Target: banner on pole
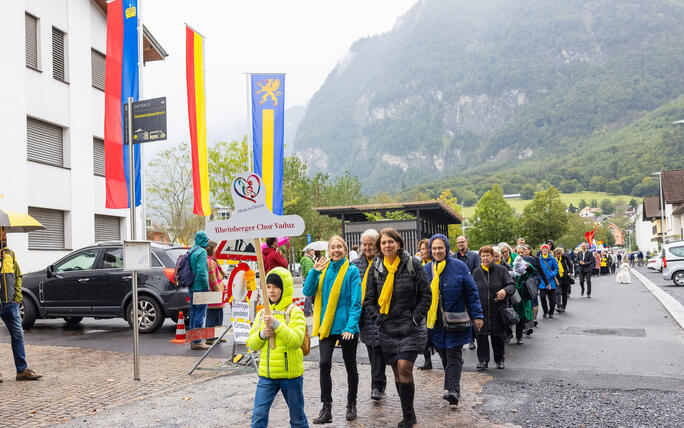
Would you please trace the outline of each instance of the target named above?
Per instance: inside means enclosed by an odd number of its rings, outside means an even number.
[[[266,195],[266,203],[270,211],[278,215],[283,215],[283,195],[284,153],[284,108],[285,74],[251,74],[252,129],[253,143],[253,169],[256,174],[262,177]]]

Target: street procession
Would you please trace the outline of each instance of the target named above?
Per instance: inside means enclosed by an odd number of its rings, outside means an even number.
[[[437,427],[680,427],[684,420],[684,126],[682,1],[580,1],[572,3],[444,0],[245,2],[162,0],[20,0],[7,4],[7,96],[2,103],[4,177],[0,200],[0,427]]]

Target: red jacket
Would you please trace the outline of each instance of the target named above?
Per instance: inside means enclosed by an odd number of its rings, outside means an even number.
[[[276,267],[282,267],[286,269],[288,268],[288,264],[286,259],[277,251],[274,248],[268,247],[262,251],[264,262],[264,268],[267,275],[268,272]]]

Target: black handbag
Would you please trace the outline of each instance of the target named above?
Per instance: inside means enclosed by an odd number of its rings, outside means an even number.
[[[519,316],[515,309],[511,307],[501,307],[500,310],[501,319],[505,325],[510,326],[517,324],[520,320]]]
[[[512,305],[516,305],[520,303],[521,303],[522,300],[520,295],[516,289],[514,293],[510,296],[510,301]]]
[[[469,330],[472,324],[467,311],[461,312],[445,312],[442,303],[443,297],[440,289],[439,305],[442,315],[442,320],[443,326],[447,332],[454,333],[460,333]]]
[[[539,286],[536,275],[525,280],[524,284],[525,286],[525,290],[528,296],[529,300],[533,300],[536,299],[539,293]]]

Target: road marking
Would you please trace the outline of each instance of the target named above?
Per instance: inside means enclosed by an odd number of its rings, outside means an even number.
[[[630,268],[632,273],[661,303],[672,316],[682,329],[684,329],[684,306],[668,293],[663,290],[639,272]]]

